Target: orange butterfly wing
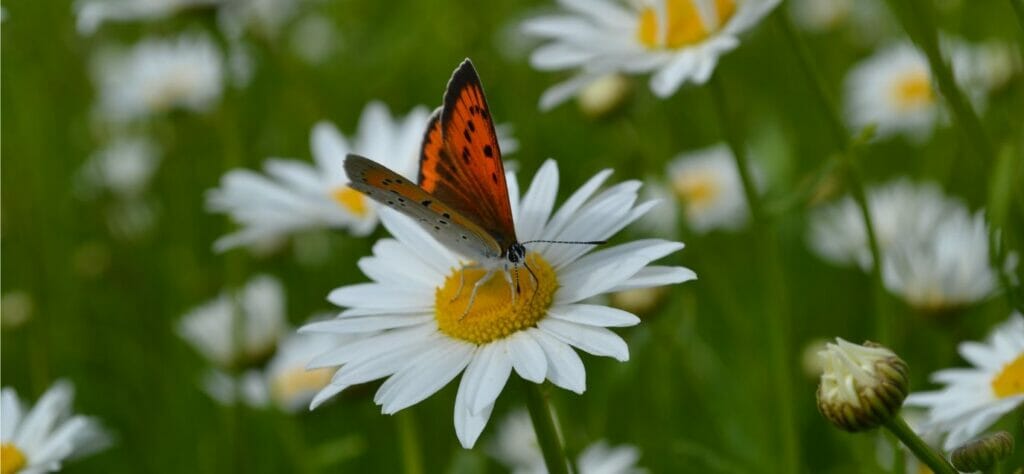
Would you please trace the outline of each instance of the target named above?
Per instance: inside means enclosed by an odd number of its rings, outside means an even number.
[[[443,108],[432,115],[424,139],[421,155],[419,183],[422,188],[445,202],[467,217],[472,218],[496,240],[504,251],[517,242],[502,160],[495,130],[479,78],[471,62],[467,59],[454,72],[446,90]]]

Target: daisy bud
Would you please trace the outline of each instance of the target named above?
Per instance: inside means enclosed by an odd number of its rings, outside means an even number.
[[[580,109],[585,115],[591,118],[601,118],[616,110],[625,100],[629,94],[631,87],[629,79],[619,74],[609,74],[597,79],[582,89],[577,97]]]
[[[852,432],[862,431],[879,426],[897,413],[909,391],[908,366],[892,351],[871,341],[859,346],[837,337],[835,344],[829,343],[823,351],[819,352],[824,367],[817,393],[817,405],[822,415],[839,428]]]
[[[1006,431],[999,432],[971,441],[956,449],[952,452],[951,459],[952,464],[958,471],[967,472],[984,471],[989,469],[999,462],[1012,454],[1014,445],[1014,438]]]

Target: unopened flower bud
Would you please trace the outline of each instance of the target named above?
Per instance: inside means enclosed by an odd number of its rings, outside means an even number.
[[[1014,443],[1013,437],[1005,430],[970,441],[952,452],[951,459],[952,464],[958,471],[971,472],[988,470],[1001,460],[1011,455],[1013,451]]]
[[[823,351],[819,352],[824,367],[817,393],[817,405],[822,415],[839,428],[852,432],[874,428],[885,422],[898,412],[909,391],[908,366],[892,351],[871,341],[859,346],[837,337],[836,343],[829,343]]]

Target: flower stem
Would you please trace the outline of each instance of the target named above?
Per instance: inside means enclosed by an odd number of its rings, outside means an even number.
[[[423,474],[424,472],[421,448],[415,416],[411,408],[400,411],[395,415],[397,419],[402,454],[403,472],[406,474]]]
[[[902,24],[926,56],[940,91],[948,103],[958,125],[967,140],[968,146],[983,160],[989,161],[994,158],[994,148],[985,131],[979,117],[966,97],[957,85],[949,62],[944,59],[940,50],[938,33],[934,17],[934,12],[928,0],[889,0],[890,6],[900,19]]]
[[[1019,27],[1021,28],[1020,35],[1024,35],[1024,0],[1008,0],[1011,6],[1015,13],[1018,23]],[[1024,40],[1024,36],[1021,36],[1023,42]]]
[[[526,390],[526,400],[528,409],[538,442],[541,448],[546,467],[550,474],[568,474],[566,459],[560,443],[552,414],[545,395],[542,391],[541,385],[522,380]]]
[[[936,474],[957,474],[956,470],[938,453],[924,442],[907,424],[899,414],[897,414],[885,422],[884,426],[898,438],[902,443],[908,447],[918,460],[925,464]]]
[[[791,324],[785,284],[785,276],[779,252],[780,242],[773,227],[767,220],[752,176],[744,142],[738,129],[731,118],[724,88],[720,76],[716,74],[709,83],[710,91],[718,111],[720,127],[732,152],[740,175],[745,197],[748,204],[761,256],[764,260],[762,278],[765,283],[764,306],[770,312],[766,328],[768,339],[771,369],[775,380],[779,435],[781,444],[780,472],[799,472],[799,439],[797,431],[796,414],[793,409],[795,382],[792,369],[793,361],[787,352],[792,346],[790,339]]]
[[[777,23],[796,54],[800,68],[808,81],[811,82],[815,97],[825,115],[837,145],[846,173],[847,183],[863,219],[871,259],[869,271],[873,282],[875,310],[875,333],[878,340],[885,343],[891,343],[892,334],[890,320],[885,310],[884,300],[885,294],[881,271],[881,254],[863,182],[862,173],[856,159],[856,151],[836,106],[825,86],[825,82],[815,66],[808,46],[792,25],[785,9],[779,8],[774,14]]]

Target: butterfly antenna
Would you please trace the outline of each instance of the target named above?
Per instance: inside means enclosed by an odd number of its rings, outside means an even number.
[[[567,244],[588,245],[602,245],[607,243],[607,240],[595,241],[570,241],[548,240],[533,240],[529,241],[521,242],[522,244],[541,243]]]

